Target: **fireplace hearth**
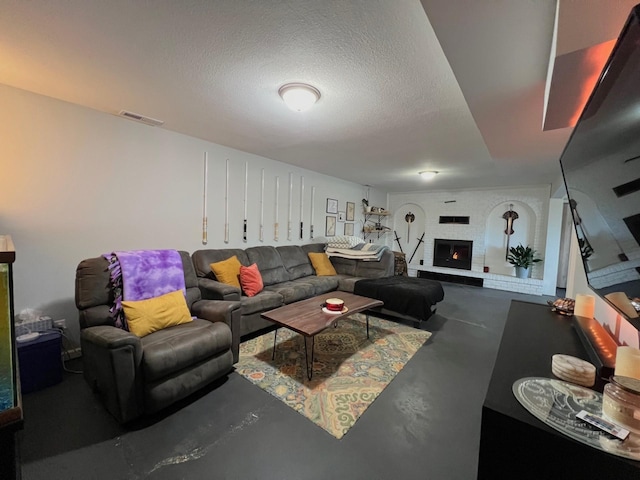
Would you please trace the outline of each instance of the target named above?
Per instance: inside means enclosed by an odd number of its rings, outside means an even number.
[[[434,246],[433,266],[467,270],[471,270],[473,241],[445,239],[434,239]]]

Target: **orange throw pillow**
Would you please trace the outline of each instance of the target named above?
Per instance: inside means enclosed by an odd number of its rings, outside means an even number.
[[[240,282],[242,289],[247,296],[252,297],[264,289],[263,281],[259,271],[256,262],[248,267],[240,266]]]

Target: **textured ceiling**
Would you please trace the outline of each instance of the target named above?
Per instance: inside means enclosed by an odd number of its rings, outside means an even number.
[[[517,1],[497,0],[351,0],[279,0],[137,0],[46,0],[14,1],[0,0],[0,82],[109,113],[124,109],[165,121],[164,128],[388,191],[550,184],[559,177],[558,160],[571,128],[542,131],[545,86],[552,45],[556,4],[554,0]],[[561,3],[556,50],[560,55],[616,38],[634,2],[598,0]],[[296,113],[286,109],[276,91],[287,82],[308,82],[322,91],[321,101],[308,112]],[[418,170],[433,169],[442,172],[428,185],[417,177]]]

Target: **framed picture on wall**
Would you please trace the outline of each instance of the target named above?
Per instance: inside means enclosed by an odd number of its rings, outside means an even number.
[[[328,213],[337,214],[338,212],[338,201],[337,199],[327,198],[327,202],[326,211]]]
[[[344,222],[345,220],[345,212],[343,211],[339,211],[338,214],[338,222]]]
[[[334,216],[326,216],[326,223],[325,236],[329,237],[331,236],[335,236],[336,234],[336,217]]]
[[[354,221],[355,219],[355,203],[353,202],[346,202],[346,221]]]
[[[344,228],[344,235],[351,236],[355,235],[354,234],[354,224],[352,223],[345,223]]]

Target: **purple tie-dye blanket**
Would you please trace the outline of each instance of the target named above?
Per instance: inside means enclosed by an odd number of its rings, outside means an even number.
[[[128,330],[121,305],[121,301],[137,301],[156,297],[173,291],[180,290],[186,295],[183,266],[180,254],[175,250],[134,250],[130,251],[118,251],[103,255],[109,262],[109,267],[112,285],[114,292],[114,304],[110,311],[114,319],[115,326]]]

